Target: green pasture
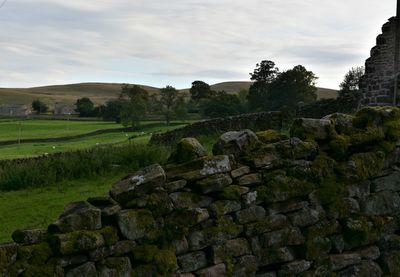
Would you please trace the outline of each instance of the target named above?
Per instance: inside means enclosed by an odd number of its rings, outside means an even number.
[[[6,121],[0,122],[0,141],[23,139],[42,138],[51,138],[77,135],[92,132],[97,130],[108,129],[121,128],[122,124],[117,124],[113,122],[95,121],[85,122],[87,121],[58,120],[17,120],[12,122]]]
[[[182,125],[166,126],[160,126],[145,128],[141,131],[133,132],[125,132],[109,133],[63,142],[39,143],[16,144],[7,146],[0,146],[0,160],[22,158],[51,154],[59,152],[64,152],[100,146],[106,144],[122,144],[130,141],[136,143],[147,143],[153,133],[165,132],[172,129],[184,126],[183,123]]]
[[[101,196],[106,196],[114,183],[123,177],[124,174],[114,174],[106,176],[100,176],[69,181],[65,181],[61,182],[55,186],[33,189],[27,189],[19,191],[7,192],[0,192],[0,243],[11,241],[11,235],[13,231],[19,228],[45,228],[56,219],[61,213],[65,205],[71,202],[86,200],[88,197]]]

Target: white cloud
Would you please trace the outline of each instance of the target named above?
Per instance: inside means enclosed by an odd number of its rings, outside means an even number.
[[[253,70],[256,63],[263,59],[273,59],[281,69],[287,69],[302,63],[320,77],[319,85],[326,87],[337,87],[346,71],[353,66],[363,64],[380,31],[380,27],[395,11],[395,0],[385,0],[385,5],[372,0],[345,0],[330,1],[306,0],[302,1],[254,0],[169,0],[134,0],[68,0],[14,0],[8,2],[0,11],[0,25],[2,29],[2,39],[0,43],[0,85],[21,87],[46,84],[89,81],[135,82],[158,86],[169,84],[179,87],[188,87],[194,79],[202,79],[210,83],[232,79],[248,80],[248,73]]]

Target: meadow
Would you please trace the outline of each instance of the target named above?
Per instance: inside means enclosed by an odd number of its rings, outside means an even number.
[[[163,132],[183,126],[188,123],[176,122],[171,122],[171,125],[167,126],[161,121],[146,121],[142,123],[143,127],[137,131],[123,132],[123,131],[101,134],[93,136],[61,142],[49,142],[27,143],[0,146],[0,160],[4,160],[20,158],[26,158],[43,155],[47,155],[62,152],[78,150],[112,144],[121,144],[130,142],[139,143],[147,143],[153,133]],[[56,120],[18,120],[13,122],[5,121],[0,121],[0,142],[3,141],[23,139],[56,138],[85,134],[99,130],[122,128],[122,125],[111,122],[97,121],[78,121]]]

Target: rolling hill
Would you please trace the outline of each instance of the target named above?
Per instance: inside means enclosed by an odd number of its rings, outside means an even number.
[[[121,83],[80,83],[78,84],[72,84],[48,86],[28,88],[0,88],[0,104],[26,104],[30,105],[33,100],[39,99],[47,103],[52,107],[55,102],[73,103],[79,98],[84,97],[88,97],[96,104],[101,104],[112,98],[116,98],[121,90]],[[223,90],[229,93],[236,93],[243,89],[248,89],[252,85],[250,81],[234,81],[230,82],[218,83],[210,86],[214,90],[219,91]],[[337,95],[337,91],[332,89],[318,88],[318,99],[331,98],[335,98]],[[139,85],[151,93],[154,93],[158,92],[158,88],[144,85]],[[188,92],[190,89],[182,89],[181,92]]]

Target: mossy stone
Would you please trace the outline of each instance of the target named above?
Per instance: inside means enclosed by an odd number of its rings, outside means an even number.
[[[282,134],[279,131],[271,129],[270,130],[260,131],[262,132],[257,132],[256,134],[259,140],[263,143],[268,144],[277,142],[288,138],[286,136]]]
[[[142,245],[137,247],[133,250],[134,260],[146,263],[152,263],[155,267],[157,269],[157,273],[161,274],[172,273],[178,268],[177,261],[174,251],[169,249],[160,249],[155,245]]]
[[[179,142],[176,147],[176,149],[171,155],[169,159],[169,162],[177,163],[179,164],[188,162],[207,155],[207,152],[201,144],[194,138],[184,138],[179,141]]]

